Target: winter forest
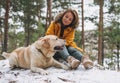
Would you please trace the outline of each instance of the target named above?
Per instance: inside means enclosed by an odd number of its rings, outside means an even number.
[[[80,21],[79,27],[76,30],[75,37],[75,41],[79,47],[81,47],[90,57],[95,63],[97,63],[106,69],[115,70],[120,71],[120,0],[0,0],[0,60],[3,60],[3,57],[1,55],[2,52],[10,52],[16,48],[22,46],[28,46],[40,37],[44,36],[47,29],[49,25],[56,15],[60,12],[66,9],[71,8],[76,9],[79,15]],[[73,83],[75,82],[71,82],[69,83]],[[13,83],[15,82],[10,82]],[[50,82],[45,82],[48,83]]]

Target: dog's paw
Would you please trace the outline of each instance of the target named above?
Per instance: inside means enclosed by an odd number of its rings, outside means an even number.
[[[42,75],[48,75],[48,72],[41,68],[35,67],[31,67],[31,71],[37,73],[41,74]]]
[[[68,67],[70,66],[62,65],[62,68],[66,70],[70,70],[72,68]]]
[[[50,73],[46,71],[41,71],[43,72],[38,72],[42,75],[48,75]]]

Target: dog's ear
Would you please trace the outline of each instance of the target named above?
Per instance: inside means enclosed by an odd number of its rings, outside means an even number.
[[[43,40],[42,38],[42,43],[43,41],[42,45],[44,48],[48,48],[49,50],[50,46],[49,42],[50,38],[44,38]]]

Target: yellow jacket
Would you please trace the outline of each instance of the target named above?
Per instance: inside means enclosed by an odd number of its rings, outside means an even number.
[[[81,52],[83,52],[83,50],[77,46],[75,42],[74,43],[74,38],[75,34],[74,36],[75,32],[75,29],[74,29],[70,27],[69,27],[65,29],[64,30],[63,36],[62,40],[63,38],[66,42],[66,46],[70,46],[75,48],[79,50]],[[58,23],[52,22],[48,28],[46,32],[46,35],[55,35],[59,37],[60,39],[60,35],[61,27],[60,23]]]

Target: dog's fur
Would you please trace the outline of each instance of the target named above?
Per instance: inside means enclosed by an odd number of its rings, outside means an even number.
[[[36,41],[31,45],[30,45],[27,47],[20,47],[16,49],[10,53],[3,52],[2,56],[5,56],[3,57],[8,58],[9,62],[11,68],[14,68],[14,66],[24,68],[30,68],[33,72],[37,72],[44,75],[44,74],[48,74],[48,72],[47,72],[43,69],[51,66],[54,66],[60,68],[66,69],[66,70],[70,68],[68,66],[61,63],[57,61],[53,58],[53,54],[54,55],[56,51],[62,50],[65,44],[65,41],[61,39],[60,39],[56,36],[52,35],[48,35],[44,37],[42,37]]]

